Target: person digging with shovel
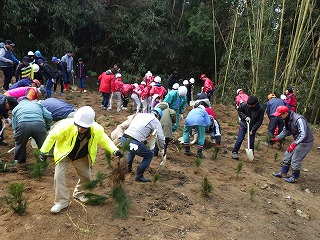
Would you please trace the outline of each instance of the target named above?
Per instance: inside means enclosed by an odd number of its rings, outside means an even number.
[[[269,140],[269,144],[273,145],[273,144],[282,140],[287,136],[292,135],[294,140],[287,149],[284,154],[281,171],[279,172],[274,172],[273,176],[280,178],[284,178],[286,182],[291,183],[296,182],[300,175],[300,172],[302,161],[311,150],[314,142],[314,138],[311,130],[309,125],[307,121],[303,116],[292,111],[286,106],[278,106],[273,116],[278,117],[284,120],[285,125],[281,133],[274,138]],[[292,171],[292,176],[288,178],[287,174],[290,168],[291,165]]]
[[[262,105],[256,96],[250,96],[248,99],[247,103],[245,103],[241,104],[237,110],[238,111],[238,115],[240,119],[240,123],[238,132],[238,136],[236,142],[232,151],[232,158],[237,160],[239,159],[238,152],[245,137],[245,135],[248,131],[250,135],[249,137],[250,141],[250,148],[248,149],[252,149],[252,153],[254,153],[254,144],[256,131],[259,129],[262,124],[264,116],[264,109]],[[248,124],[249,125],[249,129],[247,129]]]

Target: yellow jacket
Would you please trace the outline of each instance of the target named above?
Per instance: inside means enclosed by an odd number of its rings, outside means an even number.
[[[74,118],[64,119],[57,123],[55,127],[50,131],[43,144],[39,152],[48,153],[55,143],[54,152],[54,161],[56,165],[71,152],[75,144],[77,138],[78,132],[77,128],[74,124]],[[99,123],[94,122],[90,129],[91,138],[89,140],[88,144],[88,148],[89,155],[91,162],[91,167],[94,163],[96,158],[98,148],[98,144],[105,149],[111,153],[113,153],[118,149],[112,141],[107,135],[104,131],[103,127]]]

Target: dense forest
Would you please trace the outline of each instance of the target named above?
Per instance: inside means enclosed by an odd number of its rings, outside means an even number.
[[[165,79],[173,70],[177,70],[182,79],[199,78],[201,73],[205,73],[214,80],[216,87],[215,95],[218,102],[233,102],[236,89],[243,88],[247,93],[257,95],[264,104],[268,93],[274,92],[279,96],[289,84],[293,87],[298,99],[298,112],[307,115],[310,123],[319,123],[320,118],[319,114],[320,90],[319,76],[320,60],[319,55],[320,39],[319,32],[320,4],[319,0],[208,0],[72,0],[68,1],[58,0],[35,0],[31,1],[19,0],[2,0],[0,15],[0,42],[10,38],[16,43],[15,54],[20,59],[30,50],[38,50],[50,60],[53,55],[62,56],[68,48],[73,50],[75,58],[82,57],[90,70],[92,77],[107,69],[115,63],[120,63],[125,81],[132,82],[140,78],[149,70]]]

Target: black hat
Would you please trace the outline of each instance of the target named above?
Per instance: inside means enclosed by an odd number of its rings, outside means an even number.
[[[6,40],[5,43],[5,45],[14,43],[10,40]]]
[[[293,93],[293,88],[290,86],[289,85],[286,89],[289,93]]]
[[[258,103],[258,98],[255,96],[250,96],[248,99],[247,104],[250,105],[254,105]]]
[[[6,100],[8,103],[11,110],[13,110],[18,104],[18,100],[17,102],[16,98],[9,96],[8,97],[7,95]]]
[[[23,58],[23,62],[29,63],[30,62],[30,58],[28,56],[24,56]]]

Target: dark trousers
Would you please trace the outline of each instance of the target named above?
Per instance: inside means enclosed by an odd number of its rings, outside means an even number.
[[[238,132],[238,136],[234,147],[232,151],[233,152],[238,153],[239,150],[246,134],[247,132],[247,128],[240,124]],[[251,134],[253,135],[250,135],[250,150],[251,148],[254,152],[254,144],[255,138],[255,134]]]
[[[167,150],[169,142],[173,139],[167,138],[165,138],[164,153],[163,157],[164,155],[165,157]],[[154,156],[157,156],[159,151],[159,148],[156,142],[154,150]]]
[[[0,142],[3,142],[4,131],[3,131],[0,136]],[[2,130],[3,124],[2,120],[0,118],[0,132]]]
[[[11,82],[12,77],[13,75],[13,71],[11,66],[9,67],[1,67],[2,70],[4,75],[4,81],[3,88],[4,90],[8,90],[9,89],[9,85]]]
[[[64,85],[64,81],[63,77],[58,77],[54,85],[54,93],[56,91],[58,83],[60,84],[61,88],[60,94],[61,93],[63,93]]]
[[[110,93],[106,93],[102,92],[103,100],[102,99],[102,104],[106,109],[108,107],[109,97],[110,97]]]
[[[283,129],[284,125],[284,121],[279,117],[271,116],[269,120],[270,120],[268,127],[268,134],[272,136],[273,136],[276,128],[278,125],[279,130],[278,131],[278,135]]]
[[[25,163],[26,161],[26,146],[30,137],[31,137],[35,140],[38,147],[40,149],[46,137],[46,127],[44,122],[38,122],[40,121],[36,122],[20,122],[16,127],[14,133],[15,144],[14,155],[16,161],[17,159],[19,163]]]

